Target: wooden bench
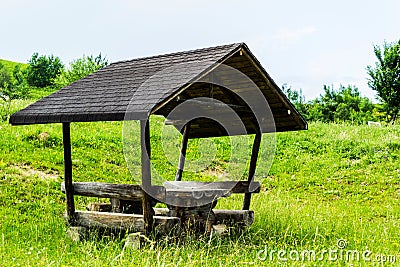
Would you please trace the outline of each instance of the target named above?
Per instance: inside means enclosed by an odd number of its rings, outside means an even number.
[[[167,181],[161,186],[152,186],[150,194],[153,198],[153,207],[158,203],[167,204],[168,208],[153,208],[154,213],[154,225],[156,232],[162,234],[180,231],[182,227],[195,229],[201,232],[210,232],[215,224],[250,226],[254,219],[254,212],[249,210],[213,210],[219,197],[226,197],[232,194],[248,194],[260,192],[260,186],[259,182],[235,181],[211,182]],[[90,182],[74,182],[73,187],[73,195],[102,198],[109,198],[111,203],[91,203],[88,207],[89,211],[75,211],[76,225],[87,228],[93,228],[108,229],[127,232],[145,232],[144,223],[141,207],[141,202],[145,193],[141,186],[137,185]],[[120,206],[127,205],[134,206],[133,210]],[[60,189],[65,193],[65,186],[63,182]]]

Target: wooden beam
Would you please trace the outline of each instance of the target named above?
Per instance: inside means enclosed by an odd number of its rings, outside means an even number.
[[[150,138],[149,119],[140,121],[141,131],[141,157],[142,179],[142,187],[144,190],[144,194],[142,200],[143,215],[144,225],[144,233],[149,234],[153,231],[154,225],[153,217],[154,215],[154,211],[151,204],[153,198],[147,193],[151,191],[151,165],[150,160],[151,156],[150,143]]]
[[[215,216],[215,220],[214,224],[224,224],[230,226],[237,226],[235,225],[244,226],[250,226],[254,221],[254,211],[250,210],[213,210]],[[154,208],[155,214],[158,216],[170,216],[171,212],[168,208]]]
[[[146,233],[145,221],[143,215],[133,214],[112,213],[108,212],[82,211],[76,211],[77,226],[80,226],[94,229],[111,230],[123,232],[137,232]],[[176,217],[160,216],[154,216],[154,222],[155,230],[159,233],[167,234],[176,233],[180,228],[180,219]]]
[[[195,189],[207,191],[208,190],[227,190],[231,193],[237,194],[240,193],[258,193],[260,190],[260,182],[254,182],[250,185],[253,190],[249,190],[250,182],[246,181],[233,181],[211,182],[207,182],[185,181],[167,181],[163,184],[167,192],[168,191],[174,191],[172,190],[181,191],[187,191],[189,192]]]
[[[140,121],[141,131],[141,159],[142,181],[142,186],[146,191],[146,189],[150,189],[151,185],[151,165],[150,160],[151,156],[150,137],[149,120],[142,120]]]
[[[144,195],[143,190],[140,185],[124,184],[118,184],[95,182],[72,182],[74,195],[78,195],[82,196],[104,198],[113,198],[123,200],[137,201],[141,201]],[[164,187],[160,186],[152,186],[152,194],[157,198],[163,198],[165,195],[165,191]],[[61,185],[61,191],[65,193],[65,184],[64,181]]]
[[[114,198],[126,200],[140,201],[143,196],[143,191],[139,185],[119,184],[104,183],[94,182],[76,182],[72,184],[72,187],[75,195],[86,196],[91,197],[110,198]],[[66,188],[65,183],[61,183],[61,189],[64,193]]]
[[[165,203],[174,203],[173,206],[190,207],[195,207],[206,203],[210,203],[221,197],[225,197],[229,196],[233,193],[255,193],[259,192],[260,184],[256,183],[251,184],[246,181],[239,181],[213,182],[209,183],[205,182],[176,181],[169,181],[164,183],[166,195]],[[250,184],[251,188],[249,189]]]
[[[180,156],[178,165],[178,169],[176,174],[175,181],[181,181],[186,157],[186,153],[187,149],[188,141],[190,130],[190,123],[187,123],[184,127],[183,129],[182,144]]]
[[[248,181],[251,185],[253,182],[256,168],[259,151],[260,146],[261,142],[262,135],[259,131],[255,136],[253,144],[251,157],[250,162],[248,177]],[[249,210],[251,199],[251,193],[246,193],[244,197],[243,205],[242,210]]]
[[[215,215],[215,224],[224,224],[230,226],[237,226],[235,225],[244,226],[251,226],[254,221],[254,211],[250,210],[213,210]]]
[[[64,174],[65,192],[66,196],[67,216],[68,223],[72,226],[75,226],[76,220],[75,215],[74,194],[72,182],[72,166],[71,151],[70,128],[70,123],[62,123],[63,127],[63,136],[64,158]]]

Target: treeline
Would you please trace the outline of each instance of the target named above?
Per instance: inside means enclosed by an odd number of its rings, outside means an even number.
[[[18,99],[22,99],[30,97],[39,98],[48,93],[57,90],[98,70],[108,65],[108,60],[100,54],[96,56],[84,56],[72,61],[67,68],[59,58],[52,55],[41,55],[34,53],[29,60],[27,64],[16,64],[12,71],[8,70],[0,61],[0,99],[4,101],[2,104],[6,106],[6,111],[0,114],[0,119],[5,120],[9,116],[10,106],[12,101]]]
[[[332,86],[328,86],[324,85],[322,94],[318,97],[310,101],[306,102],[301,90],[295,90],[285,84],[281,87],[283,91],[301,114],[308,121],[334,122],[338,123],[347,122],[354,124],[364,124],[370,121],[389,121],[391,118],[386,113],[385,105],[381,104],[373,104],[371,100],[366,97],[361,96],[358,88],[354,86],[340,86],[337,90]]]
[[[400,111],[400,39],[396,42],[392,43],[385,42],[382,47],[378,46],[374,46],[374,53],[377,59],[374,66],[367,66],[368,82],[369,87],[377,93],[377,99],[381,104],[374,104],[367,98],[361,96],[357,87],[351,86],[342,86],[337,90],[331,87],[325,85],[323,89],[325,91],[319,97],[311,101],[305,102],[301,91],[294,90],[286,85],[282,88],[284,92],[293,103],[306,120],[311,121],[334,122],[350,122],[356,124],[363,124],[370,120],[377,121],[383,121],[395,123]]]

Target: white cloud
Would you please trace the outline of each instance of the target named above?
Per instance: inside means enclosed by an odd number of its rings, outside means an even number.
[[[284,28],[280,30],[279,31],[274,37],[275,39],[287,44],[291,44],[295,43],[299,41],[305,37],[312,34],[316,32],[316,31],[315,27],[311,26],[307,26],[299,29],[292,29]]]

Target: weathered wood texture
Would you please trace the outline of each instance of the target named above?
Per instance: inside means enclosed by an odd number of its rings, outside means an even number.
[[[205,205],[193,207],[170,207],[170,213],[169,211],[170,216],[179,217],[181,221],[181,228],[187,232],[206,233],[211,233],[212,227],[215,221],[215,216],[213,210],[216,204],[216,200],[215,202],[211,202]]]
[[[143,191],[139,185],[121,184],[104,183],[94,182],[76,182],[72,184],[73,192],[76,195],[92,197],[110,198],[114,198],[126,200],[140,201],[143,196]],[[65,183],[61,183],[61,189],[64,193],[66,188]]]
[[[95,229],[106,229],[115,231],[130,232],[138,232],[145,233],[145,224],[144,219],[142,215],[132,214],[113,213],[105,212],[83,211],[76,211],[76,222],[78,226],[80,226]],[[176,217],[160,216],[154,216],[154,230],[158,233],[162,234],[166,234],[177,233],[180,228],[180,219]]]
[[[164,183],[164,186],[152,186],[150,190],[151,194],[160,200],[164,200],[171,197],[178,197],[194,199],[198,199],[204,197],[208,198],[216,196],[224,196],[233,193],[258,193],[260,190],[260,183],[258,182],[249,183],[248,181],[237,181],[215,182],[201,182],[179,181],[169,181]],[[123,200],[140,201],[144,195],[140,185],[102,183],[96,182],[74,182],[72,185],[74,195],[105,198],[113,198]],[[65,183],[61,183],[61,189],[65,194]]]
[[[173,189],[171,190],[167,190],[166,195],[165,202],[172,205],[182,207],[196,207],[210,203],[216,200],[221,197],[226,197],[230,195],[230,191],[223,189],[203,189],[201,190],[197,189],[189,190]]]
[[[166,193],[164,202],[179,207],[195,207],[205,205],[214,201],[221,197],[226,197],[233,193],[257,193],[260,189],[260,183],[256,184],[242,181],[238,182],[234,181],[220,182],[200,182],[178,181],[169,181],[164,183]]]
[[[124,184],[101,183],[99,182],[72,182],[73,191],[74,195],[93,197],[106,198],[114,198],[122,200],[137,201],[141,201],[143,195],[143,191],[140,185]],[[152,186],[149,191],[154,197],[162,199],[165,195],[165,189],[161,186]],[[61,185],[61,189],[64,194],[65,192],[65,185],[64,181]]]
[[[232,181],[210,182],[183,181],[166,181],[163,185],[167,191],[186,191],[190,192],[190,190],[227,190],[234,194],[243,193],[260,193],[260,182],[255,182],[251,183],[248,181]]]
[[[240,226],[250,226],[254,221],[254,211],[250,210],[214,210],[215,218],[215,224],[225,224],[231,226],[239,225]]]
[[[254,211],[250,210],[214,210],[213,208],[213,212],[215,217],[213,224],[224,224],[229,226],[233,226],[237,225],[242,226],[251,226],[254,221]],[[173,211],[172,211],[167,208],[154,208],[155,214],[155,215],[162,216],[171,216],[171,215]]]
[[[195,231],[204,231],[206,232],[210,230],[212,225],[222,224],[233,227],[240,226],[250,226],[254,221],[254,211],[250,210],[217,210],[209,209],[213,206],[205,206],[207,207],[194,208],[185,208],[173,209],[171,210],[167,208],[154,208],[155,218],[163,217],[166,218],[182,217],[179,222],[182,226],[190,229],[194,227],[199,229]],[[105,203],[90,203],[88,206],[89,211],[102,211],[99,209],[103,209],[104,216],[100,216],[103,219],[94,219],[99,217],[98,214],[84,215],[79,217],[89,217],[96,222],[95,226],[90,227],[99,227],[97,223],[103,222],[103,228],[110,227],[115,227],[115,218],[120,218],[118,214],[112,218],[110,222],[106,220],[110,217],[106,211],[111,210],[111,204]],[[163,227],[162,231],[167,231],[166,227],[172,227],[171,231],[176,229],[176,225],[170,221],[169,225],[161,226]],[[87,223],[83,223],[80,225],[87,227]],[[120,224],[116,229],[122,229]],[[158,225],[157,218],[154,225]],[[123,217],[126,223],[129,220]],[[139,218],[140,219],[140,215],[132,217]],[[133,226],[132,231],[136,229]]]

